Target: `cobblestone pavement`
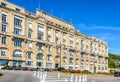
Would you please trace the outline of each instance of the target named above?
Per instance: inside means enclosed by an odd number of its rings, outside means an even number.
[[[4,75],[4,77],[0,78],[0,82],[40,82],[40,80],[32,75],[35,73],[32,71],[12,71],[2,70],[4,71],[0,71],[0,73],[3,73]],[[87,77],[88,81],[86,82],[120,82],[120,77],[108,76],[96,75],[98,76],[93,75],[95,76],[89,76]],[[48,72],[47,74],[47,78],[53,78],[57,78],[57,74],[59,73],[55,72]],[[62,74],[64,73],[60,74],[60,80],[62,80],[62,78],[69,78],[68,81],[70,78],[70,74]],[[49,79],[45,82],[56,82],[55,79],[54,80],[54,81]],[[66,82],[64,81],[58,81],[61,82]],[[74,75],[74,79],[75,77],[77,75]]]

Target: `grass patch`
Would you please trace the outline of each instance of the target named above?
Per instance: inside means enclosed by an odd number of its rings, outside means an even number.
[[[58,71],[63,74],[69,74],[67,75],[73,74],[78,75],[82,75],[95,76],[113,76],[115,74],[109,74],[111,73],[107,74],[100,74],[94,73],[96,74],[92,73],[84,73],[80,72],[82,73],[78,73],[66,72],[62,72]]]

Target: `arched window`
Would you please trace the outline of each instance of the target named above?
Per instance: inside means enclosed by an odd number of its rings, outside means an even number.
[[[47,56],[47,60],[50,61],[51,57],[51,55],[49,53]]]
[[[73,58],[69,58],[69,63],[73,63]]]
[[[39,53],[37,55],[37,59],[43,59],[43,54]]]
[[[63,62],[66,62],[66,57],[63,57]]]
[[[14,50],[13,55],[13,57],[22,57],[22,52],[19,50]]]

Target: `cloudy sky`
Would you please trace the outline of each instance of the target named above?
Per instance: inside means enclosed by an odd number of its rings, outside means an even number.
[[[75,29],[78,30],[83,33],[89,35],[94,36],[98,38],[102,39],[108,42],[109,50],[109,52],[114,53],[120,55],[120,20],[120,0],[7,0],[18,5],[25,7],[26,10],[31,12],[35,13],[36,8],[39,8],[55,16],[64,20],[72,23],[75,25]]]

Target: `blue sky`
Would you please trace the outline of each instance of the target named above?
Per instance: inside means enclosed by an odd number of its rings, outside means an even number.
[[[108,43],[109,48],[109,52],[114,53],[120,55],[120,46],[119,48],[120,42],[120,6],[120,0],[7,0],[20,6],[26,7],[25,8],[26,10],[31,12],[35,13],[36,8],[39,8],[39,2],[40,4],[40,8],[48,13],[58,17],[58,18],[62,18],[64,20],[68,22],[72,22],[75,26],[75,29],[78,30],[83,33],[89,35],[94,36],[103,40],[107,41]]]

